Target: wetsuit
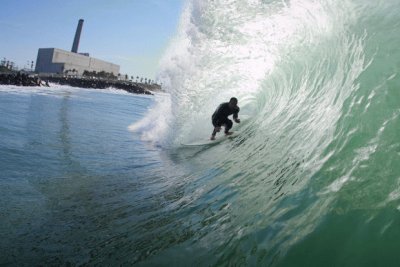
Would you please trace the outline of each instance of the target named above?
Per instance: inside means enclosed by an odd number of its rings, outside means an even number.
[[[219,105],[219,106],[216,110],[212,116],[212,124],[216,127],[220,127],[225,124],[225,133],[226,133],[231,129],[233,124],[231,120],[227,117],[233,114],[233,119],[237,120],[240,109],[241,108],[237,107],[232,108],[229,106],[229,102],[227,102]],[[216,133],[216,130],[214,129],[213,135],[217,134]]]

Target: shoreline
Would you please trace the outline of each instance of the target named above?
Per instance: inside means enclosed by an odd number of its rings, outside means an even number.
[[[123,90],[135,94],[140,94],[153,95],[153,91],[162,91],[161,86],[157,84],[153,84],[137,83],[128,81],[82,77],[70,76],[38,75],[37,74],[31,75],[20,73],[0,73],[0,85],[12,85],[28,87],[37,86],[50,87],[49,82],[61,85],[67,85],[73,87],[96,89],[104,89],[112,87],[113,88]]]

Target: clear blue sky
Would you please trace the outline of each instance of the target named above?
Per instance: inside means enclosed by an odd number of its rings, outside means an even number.
[[[93,57],[116,63],[121,66],[120,73],[154,79],[159,59],[172,38],[176,33],[181,11],[185,0],[0,0],[1,9],[0,14],[0,57],[13,61],[21,68],[25,67],[28,61],[36,61],[38,48],[46,48],[53,47],[70,51],[71,49],[76,28],[79,19],[85,19],[80,41],[79,52],[88,52]]]

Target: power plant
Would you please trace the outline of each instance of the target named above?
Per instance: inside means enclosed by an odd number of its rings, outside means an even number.
[[[80,19],[76,30],[71,52],[56,48],[39,48],[36,62],[35,73],[53,73],[62,74],[67,71],[78,75],[82,75],[84,71],[94,72],[93,71],[99,72],[103,71],[108,73],[112,73],[117,76],[121,66],[105,61],[90,57],[88,53],[78,53],[80,38],[84,20]]]
[[[73,44],[71,52],[76,53],[78,53],[78,49],[80,38],[81,33],[83,25],[84,20],[82,19],[80,19],[78,23],[77,29],[75,35]]]

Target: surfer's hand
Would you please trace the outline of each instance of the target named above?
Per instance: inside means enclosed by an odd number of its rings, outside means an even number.
[[[240,123],[240,119],[235,119],[236,124],[237,123]]]

